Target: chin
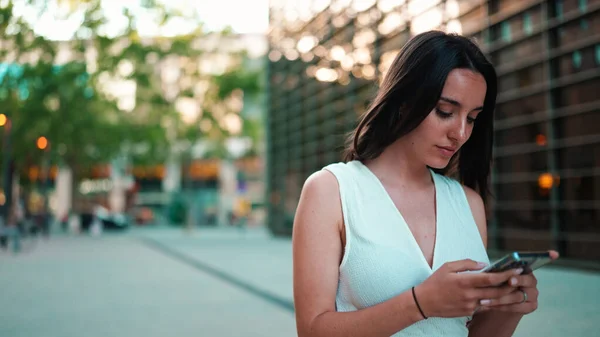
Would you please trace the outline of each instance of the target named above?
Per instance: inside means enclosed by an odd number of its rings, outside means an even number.
[[[428,160],[426,164],[430,167],[436,169],[443,169],[447,167],[450,161],[450,159],[436,158],[434,159]]]

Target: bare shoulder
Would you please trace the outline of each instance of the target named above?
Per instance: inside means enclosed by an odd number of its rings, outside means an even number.
[[[469,187],[464,185],[462,185],[463,188],[472,211],[478,211],[476,212],[483,211],[485,215],[485,213],[483,201],[481,197],[476,191]]]
[[[339,188],[337,179],[329,170],[323,169],[312,174],[307,178],[304,184],[302,191],[303,194],[319,195],[324,194],[334,194],[338,195]]]
[[[338,182],[333,173],[324,169],[316,172],[307,178],[303,186],[296,215],[303,218],[308,217],[319,219],[318,223],[338,223],[342,218],[341,209],[341,205]],[[310,223],[316,223],[311,221]]]
[[[476,191],[471,188],[467,186],[462,185],[466,195],[470,208],[484,243],[487,247],[487,224],[486,217],[485,206],[481,197]]]

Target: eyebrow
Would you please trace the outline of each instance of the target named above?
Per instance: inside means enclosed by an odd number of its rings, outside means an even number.
[[[461,103],[453,99],[442,96],[441,95],[440,100],[441,100],[451,104],[458,107],[461,107],[462,105]],[[483,110],[484,106],[480,106],[475,108],[471,111]]]

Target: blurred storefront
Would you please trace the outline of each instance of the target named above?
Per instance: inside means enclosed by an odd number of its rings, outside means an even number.
[[[600,262],[600,98],[600,0],[418,0],[312,1],[302,2],[280,0],[271,2],[270,16],[269,89],[267,132],[267,172],[268,224],[275,234],[289,235],[302,184],[311,173],[332,162],[340,161],[344,140],[373,95],[376,85],[401,47],[411,36],[427,30],[437,29],[474,37],[496,66],[499,78],[499,90],[496,114],[494,192],[488,215],[491,250],[537,249],[558,248],[565,257],[584,263]]]

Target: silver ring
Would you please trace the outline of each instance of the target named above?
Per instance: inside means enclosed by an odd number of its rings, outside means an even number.
[[[526,292],[524,290],[520,289],[518,290],[521,291],[523,294],[523,299],[520,303],[520,304],[524,303],[528,300],[528,296]]]

